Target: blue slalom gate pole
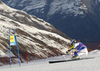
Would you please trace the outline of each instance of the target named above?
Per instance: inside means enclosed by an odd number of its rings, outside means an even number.
[[[19,61],[19,67],[21,67],[21,65],[19,53],[18,45],[17,44],[17,49]]]
[[[11,67],[11,51],[10,40],[10,27],[9,29],[9,43],[10,55],[10,69]]]
[[[14,33],[16,36],[16,30],[14,28]]]
[[[11,64],[11,45],[10,48],[10,69],[12,67]]]
[[[16,30],[14,30],[16,43],[18,55],[19,63],[19,67],[21,67],[20,57],[19,54],[19,50],[17,42],[16,34]]]
[[[10,69],[12,67],[11,64],[12,66],[11,59],[11,46],[15,46],[16,45],[17,46],[17,50],[19,62],[19,67],[21,67],[21,63],[20,59],[19,50],[17,42],[16,34],[16,30],[14,30],[14,35],[11,36],[10,33],[10,27],[9,30],[9,45],[10,57]]]

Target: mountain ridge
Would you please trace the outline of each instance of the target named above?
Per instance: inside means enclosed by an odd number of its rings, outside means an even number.
[[[55,27],[66,34],[72,38],[74,38],[78,40],[87,41],[100,41],[99,34],[100,36],[100,32],[97,30],[100,30],[100,26],[99,22],[100,16],[99,11],[100,13],[99,8],[100,0],[73,0],[75,1],[71,0],[61,0],[63,1],[55,0],[50,0],[50,3],[49,0],[31,0],[26,2],[26,0],[22,0],[19,2],[16,1],[16,2],[13,0],[9,0],[8,2],[4,0],[5,3],[10,6],[17,9],[23,10],[30,14],[34,15],[45,20],[46,21],[50,23]],[[83,26],[82,28],[80,27]],[[15,5],[17,6],[14,6]],[[20,9],[21,8],[23,9]]]

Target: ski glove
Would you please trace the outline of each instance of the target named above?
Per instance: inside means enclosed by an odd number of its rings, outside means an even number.
[[[70,51],[71,50],[69,50],[65,52],[67,53],[68,55]]]

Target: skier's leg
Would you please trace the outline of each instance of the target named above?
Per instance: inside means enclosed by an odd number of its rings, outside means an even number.
[[[74,56],[78,56],[78,52],[76,50],[74,53]]]
[[[79,57],[81,55],[87,54],[86,55],[88,54],[87,47],[83,47],[79,49],[78,53]]]
[[[79,59],[78,54],[76,50],[74,53],[74,57],[73,55],[72,59],[77,59],[78,57]]]

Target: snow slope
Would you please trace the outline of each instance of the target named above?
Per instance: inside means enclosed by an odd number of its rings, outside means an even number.
[[[57,57],[54,57],[47,59],[38,60],[32,61],[27,64],[28,63],[23,63],[20,68],[18,65],[19,64],[12,65],[12,67],[11,69],[9,65],[0,67],[0,71],[99,71],[100,70],[99,66],[100,68],[100,51],[99,50],[95,50],[91,52],[90,52],[88,56],[84,56],[87,57],[96,57],[93,59],[89,59],[77,61],[67,62],[57,63],[53,64],[49,64],[48,61],[53,60],[63,60],[68,59],[72,56],[68,55],[69,56],[65,55]]]

